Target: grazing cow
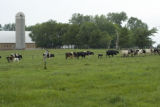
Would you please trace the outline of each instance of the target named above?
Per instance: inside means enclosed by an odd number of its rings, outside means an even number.
[[[0,58],[2,58],[1,55]]]
[[[77,52],[78,59],[80,57],[85,58],[87,54],[86,52]]]
[[[116,50],[109,50],[107,51],[106,52],[106,56],[109,56],[110,58],[110,54],[113,58],[113,56],[118,54],[119,52]]]
[[[123,57],[128,57],[130,53],[134,53],[132,51],[126,50],[121,50],[121,53]]]
[[[101,58],[102,58],[103,54],[98,54],[98,59]]]
[[[86,55],[94,55],[94,52],[88,51],[86,51]]]
[[[90,55],[94,55],[94,52],[86,51],[82,51],[84,52],[71,52],[65,53],[65,55],[66,59],[70,57],[71,58],[75,57],[75,58],[79,59],[79,57],[85,58],[85,57]]]
[[[147,52],[143,49],[139,49],[138,51],[138,55],[143,55]]]
[[[13,61],[14,57],[13,56],[9,56],[7,57],[6,58],[8,62],[9,62]]]
[[[69,52],[67,53],[65,53],[66,60],[68,57],[72,58],[73,57],[73,53]]]
[[[55,55],[54,54],[46,53],[48,54],[44,53],[43,56],[47,56],[45,57],[50,58],[55,57]]]
[[[139,49],[129,49],[128,52],[128,56],[131,55],[132,57],[136,55],[138,55]]]
[[[17,54],[11,54],[10,56],[6,57],[7,61],[10,62],[18,62],[22,59],[22,55],[15,53]]]
[[[22,55],[18,54],[15,54],[15,58],[18,58],[20,60],[23,58]]]
[[[145,50],[145,54],[147,54],[151,55],[152,53],[152,49],[143,49]]]
[[[160,50],[158,48],[154,48],[156,49],[153,49],[153,53],[155,54],[159,54],[160,56]]]

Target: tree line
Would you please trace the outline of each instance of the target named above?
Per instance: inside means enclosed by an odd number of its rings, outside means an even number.
[[[71,18],[68,23],[59,23],[53,20],[49,20],[49,21],[31,26],[27,26],[25,30],[32,31],[30,35],[30,36],[34,42],[35,41],[37,47],[48,48],[59,48],[64,45],[74,45],[76,49],[77,48],[114,48],[118,49],[125,48],[147,48],[151,47],[154,42],[150,37],[155,35],[154,34],[158,31],[156,30],[158,29],[154,28],[149,29],[148,25],[139,19],[135,17],[130,17],[129,19],[127,15],[124,11],[119,13],[109,13],[106,15],[97,15],[93,16],[89,15],[85,15],[78,13],[73,14]]]
[[[3,27],[0,23],[0,31],[15,31],[15,23],[8,23],[10,24],[5,24]]]

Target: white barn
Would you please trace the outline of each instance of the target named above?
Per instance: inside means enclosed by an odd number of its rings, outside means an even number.
[[[0,31],[0,50],[12,50],[16,48],[16,35],[15,31]],[[29,35],[30,31],[25,31],[25,46],[26,48],[24,49],[32,49],[36,48],[35,43],[36,42],[33,42]]]

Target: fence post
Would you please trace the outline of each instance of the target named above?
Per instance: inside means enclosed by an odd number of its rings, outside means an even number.
[[[46,71],[47,67],[47,60],[46,62],[47,58],[47,55],[44,55],[43,59],[44,63],[44,68]]]

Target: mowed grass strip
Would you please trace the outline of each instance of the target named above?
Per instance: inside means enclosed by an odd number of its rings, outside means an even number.
[[[83,50],[72,50],[54,49],[49,51],[55,54],[55,58],[47,59],[47,70],[43,70],[43,59],[42,54],[45,50],[38,50],[8,51],[0,51],[0,56],[2,56],[2,59],[0,59],[0,107],[158,107],[160,104],[160,56],[156,55],[151,55],[135,57],[123,58],[119,55],[115,57],[111,58],[106,58],[105,55],[105,50],[101,49],[97,50],[89,50],[95,52],[95,55],[91,56],[88,56],[84,59],[80,58],[79,60],[74,58],[66,60],[65,57],[65,52],[78,51],[85,51]],[[20,62],[8,63],[5,57],[11,54],[11,53],[22,53],[23,58]],[[97,54],[102,52],[104,55],[101,59],[98,59]]]

